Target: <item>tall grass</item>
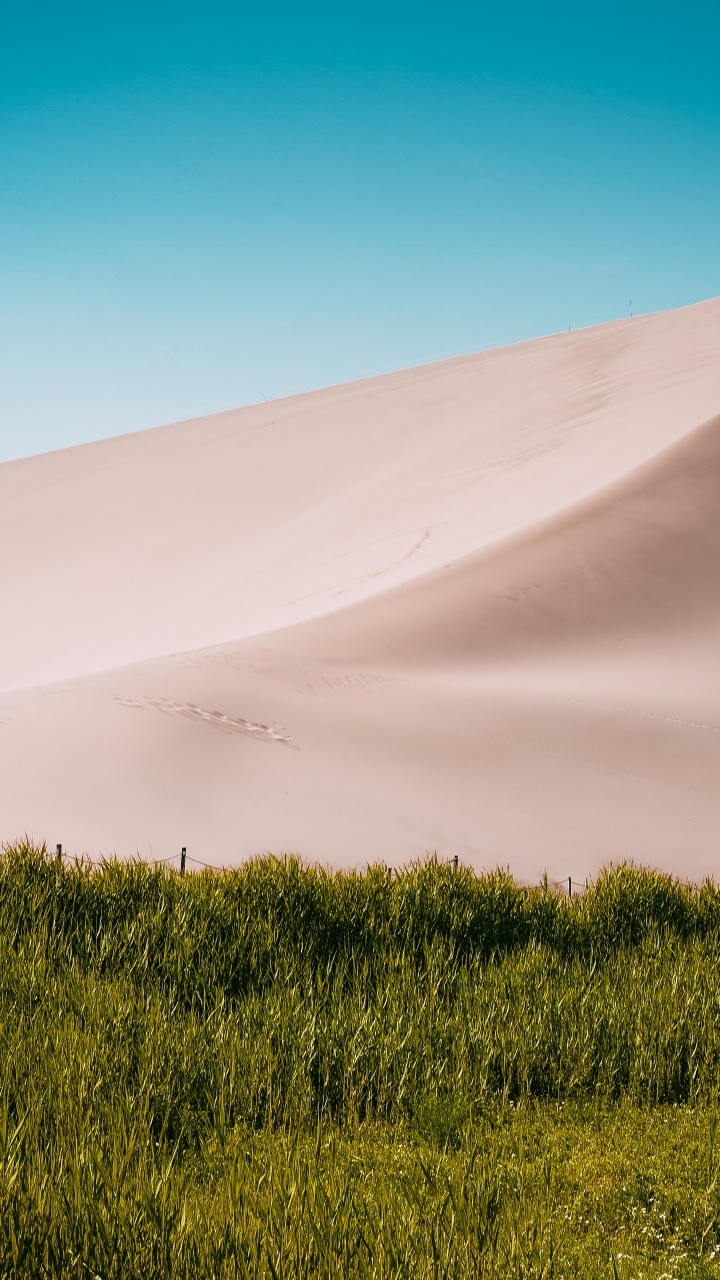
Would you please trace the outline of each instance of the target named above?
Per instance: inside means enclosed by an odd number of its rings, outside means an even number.
[[[503,873],[480,877],[430,862],[392,877],[383,869],[336,875],[288,860],[263,859],[223,874],[180,875],[141,864],[69,865],[25,845],[5,849],[0,869],[0,1276],[65,1276],[537,1276],[553,1274],[573,1253],[564,1233],[576,1210],[558,1199],[557,1172],[544,1164],[535,1128],[535,1156],[512,1151],[538,1108],[548,1117],[569,1106],[592,1118],[614,1116],[618,1108],[683,1107],[712,1121],[720,1081],[720,892],[708,884],[696,890],[651,872],[625,867],[603,873],[582,898],[521,888]],[[720,1201],[715,1189],[714,1149],[700,1155],[687,1178],[705,1205],[704,1218],[681,1216],[689,1254],[707,1260],[720,1237]],[[608,1249],[596,1274],[611,1275]]]

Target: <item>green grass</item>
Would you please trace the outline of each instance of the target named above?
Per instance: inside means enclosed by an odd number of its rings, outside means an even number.
[[[720,1072],[720,892],[709,884],[697,889],[628,866],[603,874],[582,898],[517,887],[505,874],[479,877],[430,862],[392,877],[383,869],[338,875],[266,858],[231,872],[184,876],[138,864],[64,866],[41,850],[17,845],[0,857],[0,1277],[285,1277],[607,1277],[720,1277],[720,1138],[716,1119]]]

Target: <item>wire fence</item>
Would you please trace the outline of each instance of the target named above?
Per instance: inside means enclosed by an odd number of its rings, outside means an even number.
[[[228,872],[237,869],[238,864],[223,864],[209,863],[187,853],[186,847],[182,847],[180,852],[161,858],[147,858],[141,860],[153,866],[168,865],[172,863],[177,864],[181,874],[185,873],[187,863],[218,873]],[[586,880],[570,876],[558,880],[551,880],[545,877],[540,881],[532,881],[513,876],[514,881],[519,887],[531,889],[552,889],[564,892],[570,897],[586,891],[588,886]],[[56,857],[62,861],[95,861],[85,855],[80,859],[75,855],[64,851],[59,843],[56,847]],[[456,855],[448,859],[439,860],[457,872],[462,865]],[[385,869],[391,876],[398,877],[403,874],[402,870],[386,865]]]

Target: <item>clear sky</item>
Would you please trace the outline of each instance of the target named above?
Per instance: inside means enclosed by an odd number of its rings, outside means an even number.
[[[683,305],[720,293],[720,4],[709,2],[502,3],[383,0],[250,4],[91,0],[5,6],[0,54],[0,460],[622,316]]]

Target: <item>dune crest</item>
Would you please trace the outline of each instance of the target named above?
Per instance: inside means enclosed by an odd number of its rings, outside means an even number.
[[[209,861],[227,863],[271,847],[343,864],[380,858],[396,863],[434,849],[485,866],[510,863],[520,876],[592,874],[603,860],[629,856],[697,877],[713,871],[720,826],[720,674],[720,299],[685,309],[601,326],[0,466],[0,586],[8,620],[0,647],[0,765],[4,839],[27,831],[72,849],[163,856],[191,843]],[[252,739],[294,746],[291,752],[253,748]]]
[[[684,675],[698,679],[701,696],[712,700],[720,689],[720,668],[713,639],[720,598],[720,415],[607,488],[508,539],[344,611],[325,617],[304,631],[339,659],[356,663],[416,665],[438,670],[470,666],[490,676],[497,663],[516,666],[581,658],[593,666],[618,667],[615,678],[622,680],[621,665],[635,656],[643,666],[669,649],[676,678],[684,674],[675,662],[673,642],[682,638],[693,656]]]

